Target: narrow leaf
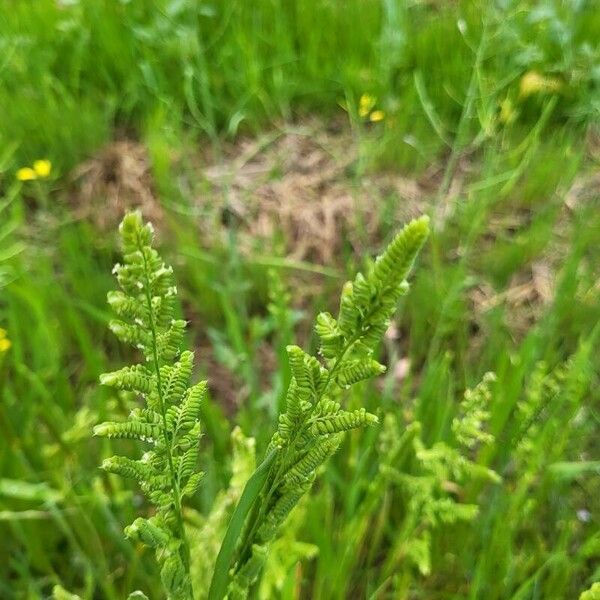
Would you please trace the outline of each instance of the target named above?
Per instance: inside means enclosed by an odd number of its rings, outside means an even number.
[[[272,451],[266,457],[247,482],[237,506],[232,516],[217,558],[208,596],[208,600],[222,600],[226,593],[229,581],[229,570],[234,551],[245,521],[248,514],[262,489],[277,453],[276,451]]]

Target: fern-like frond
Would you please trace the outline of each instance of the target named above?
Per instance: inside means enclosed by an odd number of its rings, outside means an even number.
[[[289,489],[298,484],[305,482],[317,469],[323,463],[337,450],[341,442],[341,438],[338,434],[333,436],[314,442],[308,451],[293,465],[284,478],[284,489]]]
[[[394,239],[383,254],[378,258],[372,270],[366,277],[359,273],[353,282],[348,282],[343,289],[340,302],[340,309],[336,328],[347,344],[349,340],[359,341],[364,352],[369,353],[380,340],[387,327],[398,300],[409,288],[405,280],[429,232],[429,219],[425,216],[408,223]]]
[[[161,578],[164,588],[168,591],[169,598],[173,600],[187,600],[193,597],[193,593],[188,568],[182,559],[179,551],[175,550],[162,561]]]
[[[266,560],[268,549],[264,546],[254,544],[252,547],[251,555],[242,568],[236,575],[230,586],[228,596],[232,600],[245,600],[248,596],[249,588],[258,576]]]
[[[182,496],[187,497],[191,497],[196,494],[204,476],[204,472],[195,472],[189,476],[182,490]]]
[[[373,280],[384,288],[392,288],[403,283],[412,268],[415,259],[429,234],[429,219],[426,215],[409,222],[396,236],[376,262],[373,274]]]
[[[307,354],[299,347],[290,345],[287,348],[291,371],[294,378],[299,400],[314,400],[317,396],[320,387],[322,374],[320,365],[317,359]]]
[[[264,489],[255,501],[261,506],[253,511],[233,559],[229,589],[229,598],[243,598],[258,575],[257,567],[265,547],[277,534],[278,528],[315,479],[318,469],[338,448],[346,431],[378,422],[377,417],[367,412],[364,408],[352,411],[343,410],[339,401],[347,387],[380,374],[386,369],[372,357],[386,330],[399,299],[408,289],[406,278],[429,232],[427,216],[408,224],[394,239],[366,276],[358,273],[354,281],[344,284],[337,319],[327,312],[319,314],[314,327],[320,341],[319,354],[323,362],[296,346],[288,346],[287,350],[292,378],[287,392],[285,411],[279,416],[277,430],[270,442],[267,455],[272,461]],[[214,577],[209,596],[210,600],[221,600],[227,589],[227,578],[220,573]],[[227,553],[234,553],[228,540]]]
[[[393,501],[403,505],[402,522],[392,525],[400,534],[396,544],[414,565],[425,575],[430,571],[431,538],[434,530],[444,525],[475,519],[479,511],[477,503],[465,501],[463,486],[470,481],[486,481],[497,483],[501,479],[495,472],[468,455],[476,451],[477,444],[489,444],[494,438],[483,429],[489,415],[484,408],[490,401],[490,385],[494,379],[493,374],[486,374],[481,382],[472,390],[466,391],[453,424],[454,444],[439,441],[428,447],[424,441],[420,422],[414,421],[399,434],[400,424],[393,414],[386,415],[381,439],[379,472],[373,486],[374,491],[390,487],[397,495]],[[392,572],[395,563],[391,553],[384,571]]]
[[[108,302],[119,318],[110,322],[110,328],[121,341],[131,344],[143,354],[144,362],[101,375],[100,382],[105,385],[138,393],[145,405],[132,411],[128,420],[121,422],[106,422],[94,427],[94,434],[102,437],[136,439],[151,443],[151,448],[140,461],[117,456],[106,459],[101,466],[105,471],[136,480],[148,498],[156,506],[156,515],[150,519],[137,518],[126,530],[127,536],[154,548],[161,567],[161,576],[168,599],[187,600],[193,597],[189,566],[189,552],[183,524],[182,501],[196,493],[203,474],[197,470],[199,440],[201,435],[199,419],[200,405],[206,393],[205,382],[188,388],[193,366],[193,352],[181,351],[186,322],[176,318],[176,291],[172,268],[165,264],[152,245],[153,231],[150,224],[144,225],[139,214],[131,213],[124,217],[120,229],[123,251],[123,263],[115,266],[114,271],[121,290],[108,293]]]

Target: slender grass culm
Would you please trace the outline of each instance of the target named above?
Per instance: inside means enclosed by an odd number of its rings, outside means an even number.
[[[362,408],[350,411],[341,407],[343,393],[352,385],[382,373],[386,369],[372,357],[388,326],[399,298],[409,290],[406,279],[429,231],[427,216],[410,222],[395,238],[366,275],[359,274],[343,288],[337,320],[329,313],[318,314],[315,328],[320,340],[319,359],[296,346],[288,346],[287,351],[292,377],[286,398],[286,405],[262,462],[247,482],[224,537],[216,562],[208,596],[212,600],[247,598],[262,571],[271,544],[289,513],[312,485],[319,467],[337,450],[346,431],[379,422],[376,416]],[[139,517],[125,529],[126,535],[155,549],[167,598],[185,600],[195,598],[190,568],[190,547],[186,539],[182,508],[184,497],[194,495],[203,474],[197,470],[198,446],[200,435],[199,408],[206,391],[205,381],[189,387],[194,354],[181,350],[185,321],[173,319],[176,297],[172,268],[166,266],[152,246],[152,225],[144,225],[138,212],[124,217],[120,227],[125,263],[114,268],[121,290],[108,293],[108,302],[120,318],[109,325],[118,338],[141,350],[145,362],[102,375],[100,383],[139,394],[146,406],[134,410],[126,422],[104,422],[93,430],[96,436],[137,439],[152,446],[138,461],[117,455],[102,462],[103,470],[136,480],[157,510],[149,519]],[[205,595],[204,582],[198,583],[200,597]],[[144,597],[140,591],[131,597]]]

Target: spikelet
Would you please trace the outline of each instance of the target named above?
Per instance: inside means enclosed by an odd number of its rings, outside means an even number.
[[[127,421],[125,422],[105,422],[94,427],[93,435],[102,437],[115,438],[137,439],[143,441],[155,442],[161,434],[160,429],[157,425],[151,423],[147,423],[139,421]]]
[[[385,287],[390,287],[398,284],[405,280],[413,265],[415,259],[429,234],[429,219],[426,215],[410,222],[400,231],[389,245],[384,253],[377,259],[373,274],[375,282]]]
[[[104,460],[101,466],[102,469],[108,472],[119,475],[119,476],[133,479],[139,482],[149,479],[153,474],[151,467],[145,462],[132,460],[128,458],[119,456],[114,456]]]
[[[200,407],[206,396],[207,390],[207,382],[200,382],[189,389],[180,408],[175,428],[176,432],[183,431],[188,431],[195,425],[199,418],[200,414]]]
[[[120,370],[100,375],[100,382],[102,385],[111,386],[121,390],[135,391],[141,394],[148,394],[153,390],[154,384],[154,379],[150,371],[143,365],[126,366]]]
[[[162,547],[169,543],[170,539],[169,532],[159,525],[157,518],[147,519],[139,517],[129,526],[124,529],[127,537],[136,541],[140,541],[153,548]]]
[[[289,489],[298,484],[303,482],[316,471],[319,466],[336,451],[342,439],[338,435],[334,435],[316,443],[309,449],[303,457],[299,459],[286,475],[284,489]]]
[[[336,379],[337,383],[342,387],[348,387],[360,381],[365,380],[383,373],[387,368],[374,360],[366,358],[362,360],[358,359],[346,362],[339,370]]]
[[[311,432],[315,435],[325,435],[343,432],[367,425],[373,425],[378,423],[378,418],[374,415],[362,408],[354,411],[340,411],[332,415],[321,417],[311,426]]]

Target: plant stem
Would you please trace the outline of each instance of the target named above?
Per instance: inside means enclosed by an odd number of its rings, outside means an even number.
[[[150,326],[152,338],[152,360],[157,379],[157,391],[162,421],[162,432],[165,445],[171,481],[175,515],[182,545],[182,560],[190,582],[190,591],[192,600],[194,596],[190,573],[190,552],[185,533],[181,503],[181,495],[179,483],[173,462],[172,449],[172,443],[169,437],[165,404],[163,396],[160,369],[157,347],[157,339],[155,319],[151,296],[149,270],[144,248],[138,237],[138,246],[143,258],[145,282],[145,293],[150,322]]]

